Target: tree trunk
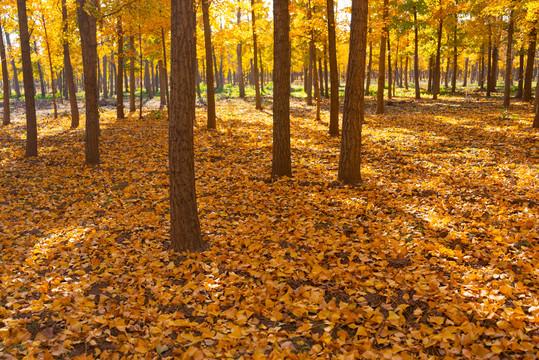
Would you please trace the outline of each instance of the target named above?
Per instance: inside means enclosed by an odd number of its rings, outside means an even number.
[[[514,27],[514,16],[513,1],[511,1],[511,6],[509,22],[508,29],[507,48],[506,53],[506,67],[504,97],[504,107],[508,108],[510,105],[511,85],[512,69],[512,46]]]
[[[11,93],[9,81],[9,73],[8,71],[6,54],[4,41],[3,38],[3,31],[0,23],[0,56],[2,64],[3,93],[3,125],[9,125],[11,117],[10,116],[10,97]]]
[[[453,68],[452,79],[451,92],[455,94],[456,88],[456,82],[457,78],[458,64],[457,59],[458,61],[457,46],[457,27],[455,24],[453,42],[454,42],[453,47]]]
[[[387,36],[387,56],[388,64],[387,62],[388,68],[388,99],[392,99],[392,87],[393,77],[392,70],[391,55],[390,40],[389,31],[388,29]]]
[[[377,105],[376,114],[384,114],[384,100],[385,78],[385,66],[386,46],[388,30],[388,0],[384,0],[383,5],[383,24],[380,48],[378,78],[377,101]]]
[[[40,80],[40,85],[41,97],[44,98],[45,98],[45,90],[43,73],[41,65],[41,60],[40,62],[39,57],[37,63],[38,72]],[[37,43],[34,39],[34,50],[37,56],[39,56],[38,51]]]
[[[73,71],[70,56],[69,44],[67,40],[63,40],[63,51],[65,74],[69,95],[71,114],[71,128],[77,128],[79,125],[79,111],[77,102]],[[65,37],[68,33],[68,21],[66,0],[62,0],[62,10],[63,32]]]
[[[318,73],[316,65],[316,51],[314,47],[314,30],[311,30],[311,40],[313,44],[313,52],[312,56],[313,60],[312,65],[312,71],[314,87],[314,95],[316,102],[316,120],[319,121],[320,119],[320,94],[318,80]]]
[[[159,71],[160,85],[160,109],[162,109],[165,105],[166,107],[166,102],[165,85],[166,81],[165,76],[165,72],[163,68],[163,61],[159,59],[158,64]]]
[[[163,69],[165,77],[165,90],[166,98],[167,112],[169,112],[169,103],[170,105],[169,92],[168,75],[167,58],[166,45],[164,28],[162,26],[161,28],[161,38],[162,42],[163,60]]]
[[[99,118],[98,103],[97,80],[97,72],[96,65],[98,60],[97,49],[97,39],[96,18],[87,11],[88,7],[97,7],[96,0],[91,1],[88,5],[87,0],[77,0],[77,10],[81,39],[85,91],[86,107],[86,138],[85,155],[87,164],[99,164]]]
[[[357,0],[352,2],[352,7],[350,37],[349,55],[347,80],[345,90],[345,95],[343,115],[343,127],[339,162],[338,179],[346,184],[354,184],[361,181],[361,147],[362,125],[364,117],[364,86],[365,66],[367,35],[368,0]]]
[[[139,118],[142,119],[143,117],[143,78],[144,80],[143,71],[143,63],[142,42],[142,35],[141,26],[139,23],[139,50],[140,56],[139,60],[140,72],[140,82],[139,103]]]
[[[469,60],[466,56],[465,61],[464,76],[463,83],[462,87],[467,87],[468,70],[468,66]]]
[[[329,80],[328,76],[329,76],[328,70],[327,51],[326,45],[324,45],[324,77],[325,91],[324,95],[326,99],[329,99]]]
[[[441,47],[443,27],[443,19],[439,19],[439,25],[437,35],[437,45],[436,58],[433,76],[433,82],[432,86],[433,92],[433,100],[437,100],[440,89],[440,84],[441,62]]]
[[[239,95],[240,99],[245,97],[245,89],[243,69],[242,62],[242,41],[238,41],[240,42],[237,45],[237,72],[239,88]],[[238,28],[240,27],[241,23],[241,10],[238,6],[237,15],[237,24]]]
[[[10,38],[10,34],[7,32],[5,32],[7,46],[10,54],[11,56],[11,62],[13,73],[13,81],[14,89],[16,94],[16,98],[18,99],[22,96],[21,95],[18,77],[18,70],[15,63],[15,56],[13,56]]]
[[[144,73],[144,79],[145,89],[149,99],[152,99],[153,97],[153,90],[152,88],[150,75],[149,62],[148,60],[145,60],[145,65],[144,63],[145,68]]]
[[[129,77],[130,109],[131,114],[136,111],[135,94],[135,52],[136,54],[134,36],[132,33],[129,38],[130,42],[130,62]]]
[[[290,82],[291,50],[289,34],[290,32],[290,18],[288,0],[273,0],[274,20],[274,70],[273,74],[274,84],[273,107],[273,148],[272,171],[272,178],[285,176],[292,177],[291,165],[290,134]]]
[[[102,82],[103,94],[103,98],[108,98],[108,64],[107,55],[104,55],[102,59]]]
[[[258,55],[258,49],[257,38],[255,18],[255,0],[251,0],[251,9],[252,25],[253,41],[254,65],[253,70],[254,74],[255,94],[255,104],[256,109],[261,110],[262,108],[261,102],[260,91],[258,71],[257,61]]]
[[[195,73],[196,51],[195,30],[196,22],[193,4],[191,0],[171,0],[171,7],[171,40],[171,93],[169,129],[170,202],[171,244],[175,251],[201,251],[204,246],[201,235],[197,206],[195,180],[193,127],[195,119]]]
[[[532,85],[533,69],[535,60],[536,44],[537,31],[536,27],[536,23],[534,23],[533,28],[529,36],[529,42],[527,58],[527,63],[525,76],[524,81],[523,95],[522,100],[525,101],[530,101],[532,92],[531,89]]]
[[[428,70],[428,84],[427,91],[428,93],[432,93],[433,91],[433,87],[434,67],[434,62],[433,55],[430,55],[429,59]]]
[[[201,80],[200,79],[200,73],[198,67],[198,58],[195,63],[196,69],[196,90],[197,96],[200,102],[202,103],[202,98],[200,84]],[[161,96],[161,103],[163,103],[163,100],[164,98],[165,97]]]
[[[415,97],[416,99],[420,99],[419,69],[418,42],[418,31],[417,12],[417,8],[414,2],[414,75]],[[429,69],[430,67],[430,62],[429,63]]]
[[[370,94],[371,75],[372,71],[372,41],[370,41],[369,44],[369,57],[367,69],[367,78],[365,88],[365,96],[371,95]]]
[[[409,58],[407,54],[405,59],[404,74],[404,85],[406,90],[408,90],[409,87],[408,82],[408,75],[409,69],[408,71],[409,63]]]
[[[123,92],[124,56],[124,50],[122,20],[120,16],[117,21],[118,52],[117,61],[118,65],[117,74],[117,82],[116,86],[117,104],[116,106],[117,110],[117,119],[125,119],[123,97]]]
[[[55,120],[58,116],[57,106],[56,95],[56,91],[54,77],[54,71],[52,61],[51,53],[50,49],[47,29],[44,15],[42,15],[42,23],[44,31],[45,38],[45,42],[47,53],[49,64],[50,75],[52,86],[52,94],[53,102],[54,116]]]
[[[331,94],[330,105],[330,115],[329,132],[330,136],[339,136],[339,85],[336,46],[336,33],[334,11],[334,4],[333,0],[327,0],[327,10],[328,32],[328,49],[330,72],[330,90]]]
[[[518,82],[517,93],[515,97],[518,99],[521,99],[523,94],[523,82],[524,62],[524,53],[521,48],[519,55],[519,61],[518,78]]]
[[[30,46],[30,36],[28,28],[28,24],[26,4],[26,0],[17,0],[19,31],[21,50],[21,54],[23,69],[23,77],[25,97],[26,131],[26,150],[25,155],[26,157],[37,156],[37,123],[35,105],[35,99],[33,75]]]
[[[482,48],[481,52],[480,67],[480,72],[479,77],[480,75],[479,81],[479,85],[481,90],[485,89],[484,88],[484,74],[485,70],[484,57],[484,52]]]
[[[216,129],[215,97],[214,92],[214,79],[212,59],[211,27],[209,21],[209,0],[202,0],[202,8],[204,32],[206,61],[206,73],[207,95],[207,129]],[[240,55],[241,53],[241,47],[240,49]]]

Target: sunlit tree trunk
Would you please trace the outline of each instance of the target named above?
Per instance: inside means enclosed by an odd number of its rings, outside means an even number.
[[[212,56],[211,29],[209,19],[209,0],[202,0],[202,8],[204,32],[206,60],[206,73],[207,95],[207,129],[216,129],[215,97],[214,92],[214,80]],[[239,57],[241,63],[241,56],[240,58]]]
[[[441,63],[441,47],[443,27],[443,20],[440,18],[439,22],[437,34],[437,46],[436,57],[433,74],[433,85],[432,83],[433,100],[437,100],[440,89],[440,85]],[[440,1],[440,7],[441,5],[441,0]]]
[[[245,95],[245,89],[243,69],[242,62],[242,42],[241,39],[237,45],[237,72],[239,88],[239,97],[244,99]],[[238,6],[237,15],[237,24],[239,28],[241,24],[241,10]]]
[[[258,48],[256,28],[255,5],[255,0],[251,0],[251,12],[252,22],[253,44],[253,51],[254,65],[253,70],[254,74],[255,94],[255,103],[256,109],[260,110],[262,109],[260,91],[258,71],[257,61],[258,57]]]
[[[11,62],[13,73],[13,84],[17,100],[21,97],[20,87],[18,77],[18,70],[16,66],[15,59],[13,55],[10,38],[10,34],[7,32],[5,32],[7,46],[10,54],[11,56]]]
[[[414,75],[415,97],[416,99],[420,99],[419,68],[418,44],[418,30],[417,11],[417,7],[414,2]]]
[[[87,164],[98,164],[100,160],[99,157],[99,118],[98,103],[97,80],[97,70],[96,65],[98,60],[97,49],[97,38],[96,19],[90,12],[98,5],[94,0],[89,1],[85,0],[77,0],[77,7],[78,19],[81,37],[81,41],[83,64],[86,106],[86,143],[85,155]]]
[[[365,96],[368,96],[370,93],[371,76],[372,70],[372,41],[370,41],[369,44],[369,57],[367,69],[367,78],[365,88]]]
[[[69,44],[66,38],[63,42],[63,49],[64,63],[65,75],[68,88],[69,98],[70,102],[71,118],[71,128],[77,128],[79,125],[79,111],[77,102],[75,85],[74,80],[73,70],[70,57],[70,53]],[[63,30],[64,35],[68,35],[67,11],[66,0],[62,0],[62,8]]]
[[[9,125],[11,120],[10,111],[10,97],[11,93],[9,81],[9,74],[7,64],[6,52],[3,37],[3,31],[0,23],[0,55],[2,66],[3,91],[3,125]]]
[[[457,26],[455,25],[453,36],[453,43],[454,41],[453,48],[453,68],[452,77],[451,92],[455,94],[456,88],[456,84],[458,67],[458,63],[457,42]]]
[[[135,92],[135,43],[134,36],[132,33],[129,38],[130,42],[130,58],[129,81],[129,85],[130,105],[130,112],[132,113],[136,111]]]
[[[163,70],[165,79],[164,80],[166,99],[167,111],[169,111],[169,106],[170,102],[169,95],[169,83],[168,76],[167,55],[164,29],[162,26],[161,30],[161,34],[163,57]]]
[[[361,147],[362,125],[364,117],[364,83],[366,52],[367,34],[368,0],[354,0],[352,6],[348,68],[345,94],[343,116],[343,124],[340,155],[339,162],[338,179],[346,184],[354,184],[361,181]]]
[[[122,20],[120,16],[117,21],[117,36],[118,40],[117,73],[116,95],[117,99],[117,119],[124,119],[125,115],[124,115],[123,92],[124,57],[124,49],[123,35]]]
[[[169,125],[169,157],[170,179],[170,205],[171,245],[175,251],[198,251],[203,249],[197,206],[195,182],[193,129],[195,118],[195,89],[196,35],[195,27],[196,22],[193,4],[191,0],[171,0],[171,94]]]
[[[333,0],[327,0],[327,10],[328,32],[328,49],[330,72],[330,114],[329,133],[331,136],[335,136],[339,135],[339,86],[336,47],[336,31],[335,27],[334,4]]]
[[[44,78],[40,60],[38,57],[37,63],[38,73],[40,81],[40,85],[41,97],[44,98],[45,96],[45,91]],[[36,56],[39,56],[38,51],[37,43],[34,39],[34,50],[36,54]]]
[[[527,63],[524,81],[524,84],[522,100],[525,101],[530,101],[531,99],[532,90],[531,90],[533,79],[533,69],[535,60],[537,31],[536,27],[537,23],[534,23],[532,30],[530,33],[528,41],[529,41],[527,59]]]
[[[274,83],[273,106],[273,148],[272,171],[272,178],[292,175],[291,166],[290,135],[290,82],[291,50],[289,34],[290,32],[290,18],[288,0],[273,0],[274,20],[274,68],[273,75]]]
[[[518,99],[521,99],[523,94],[523,83],[524,63],[524,54],[523,49],[520,49],[519,54],[519,63],[518,76],[518,80],[517,93],[515,97]]]
[[[469,58],[465,58],[465,62],[463,83],[462,85],[463,87],[467,87],[468,71]]]
[[[387,57],[388,63],[387,61],[388,72],[387,70],[388,78],[388,99],[392,99],[392,88],[393,76],[392,71],[391,54],[390,39],[389,35],[389,31],[388,29],[387,38]]]
[[[384,100],[385,78],[385,74],[386,68],[385,64],[386,50],[386,46],[388,31],[388,27],[387,23],[388,19],[388,0],[384,0],[383,5],[383,23],[381,40],[380,45],[379,65],[378,74],[377,104],[376,113],[379,114],[384,114]]]
[[[504,107],[509,107],[510,105],[511,88],[512,66],[512,46],[514,27],[514,15],[513,2],[511,2],[511,6],[509,22],[508,29],[507,46],[506,55],[506,71],[505,76],[504,103]]]

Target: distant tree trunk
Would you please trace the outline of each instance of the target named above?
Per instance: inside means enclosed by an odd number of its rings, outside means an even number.
[[[117,21],[118,54],[117,59],[118,66],[117,73],[116,96],[117,94],[117,119],[125,119],[123,97],[123,90],[124,58],[124,50],[122,20],[120,16]]]
[[[28,28],[27,12],[26,5],[26,0],[17,0],[19,31],[21,50],[21,54],[23,69],[23,77],[25,97],[26,131],[26,150],[25,155],[26,157],[37,156],[37,122],[36,118],[34,85],[30,46],[30,36]]]
[[[527,58],[527,63],[525,76],[524,81],[523,95],[522,100],[525,101],[530,101],[532,92],[531,90],[533,78],[533,70],[535,59],[536,45],[537,31],[536,26],[536,22],[535,22],[529,36],[529,42]]]
[[[222,88],[220,81],[218,68],[217,61],[215,53],[215,49],[213,47],[212,51],[214,70],[215,80],[218,93],[219,92],[223,89]]]
[[[167,58],[166,46],[164,29],[165,28],[161,27],[161,38],[162,42],[163,58],[163,70],[165,77],[165,88],[166,98],[167,112],[169,112],[169,105],[170,103],[169,94],[168,75]]]
[[[48,35],[45,19],[44,15],[42,15],[42,23],[44,31],[45,39],[45,43],[48,57],[50,74],[52,87],[52,94],[53,102],[54,116],[55,120],[58,116],[57,106],[56,95],[56,91],[54,77],[54,71],[52,62],[51,51],[50,51]]]
[[[43,73],[41,65],[41,62],[38,58],[37,64],[38,72],[40,80],[40,85],[41,97],[44,98],[45,96],[45,90]],[[37,42],[34,39],[34,50],[37,56],[38,54],[39,56],[38,51]]]
[[[200,84],[201,80],[200,79],[200,73],[198,67],[198,58],[195,63],[196,67],[196,88],[197,96],[200,102],[202,103],[202,98]],[[161,102],[163,102],[163,95],[161,98]]]
[[[519,59],[518,80],[518,84],[517,93],[515,97],[518,99],[521,99],[523,94],[523,82],[524,62],[524,53],[521,48],[519,55]]]
[[[206,60],[206,73],[207,95],[207,129],[216,129],[215,97],[214,92],[214,79],[212,59],[211,27],[209,21],[209,0],[202,0],[202,8],[204,32]],[[240,49],[240,61],[241,59],[241,47]]]
[[[385,67],[386,45],[388,30],[388,8],[389,4],[388,0],[384,0],[383,5],[383,24],[380,48],[378,78],[377,101],[377,105],[376,114],[384,114],[384,100],[385,78]]]
[[[532,126],[534,128],[539,128],[539,106],[536,106],[535,109],[535,115],[534,120]],[[538,88],[539,90],[539,87]]]
[[[322,97],[324,93],[324,81],[323,72],[322,59],[320,56],[318,59],[318,79],[320,91],[320,97]]]
[[[409,72],[408,68],[409,62],[409,58],[407,54],[405,59],[404,74],[404,85],[406,90],[408,90],[409,86],[408,85],[408,72]]]
[[[453,48],[453,66],[452,79],[451,92],[455,94],[456,88],[456,82],[457,78],[458,64],[457,59],[458,61],[457,44],[457,25],[455,25],[453,36],[453,43],[454,41]]]
[[[328,32],[328,50],[330,70],[330,89],[331,93],[330,106],[330,115],[329,132],[330,136],[339,136],[339,85],[336,46],[336,34],[334,10],[334,4],[333,0],[327,0],[327,10]]]
[[[419,69],[418,44],[418,32],[417,11],[417,7],[414,2],[414,75],[415,97],[416,99],[420,99]],[[429,61],[429,69],[430,65],[431,61]],[[433,59],[430,56],[429,60]]]
[[[273,148],[272,171],[272,178],[286,176],[291,177],[292,173],[291,168],[290,129],[290,82],[291,50],[289,34],[290,32],[290,18],[288,0],[273,0],[274,20],[274,69],[273,74],[274,84],[273,107]]]
[[[365,96],[371,95],[370,94],[371,75],[372,71],[372,41],[370,41],[369,44],[369,57],[367,69],[367,77],[365,89]]]
[[[468,66],[469,60],[466,56],[465,61],[464,76],[463,83],[462,87],[467,87],[468,71]]]
[[[437,34],[437,45],[436,58],[433,76],[433,82],[432,86],[433,90],[433,100],[437,100],[440,89],[440,85],[441,63],[441,47],[443,27],[443,21],[444,20],[440,19]]]
[[[511,87],[512,65],[512,47],[514,27],[514,16],[513,1],[511,1],[511,6],[509,22],[508,29],[507,48],[506,55],[506,67],[504,97],[504,107],[508,108],[510,105]]]
[[[450,57],[448,57],[446,63],[445,80],[445,89],[447,90],[449,86],[449,82],[450,64]]]
[[[108,98],[108,64],[107,55],[104,55],[102,59],[102,82],[103,94],[103,98]]]
[[[433,86],[434,66],[434,59],[432,55],[429,57],[429,61],[428,68],[429,66],[428,73],[428,84],[427,91],[428,93],[432,93]]]
[[[242,62],[242,41],[238,41],[240,42],[237,45],[237,72],[239,88],[239,97],[244,99],[245,95],[245,88],[243,71]],[[240,27],[241,21],[241,10],[238,6],[237,15],[237,23],[238,27]]]
[[[368,0],[357,0],[352,2],[352,6],[348,70],[345,92],[344,108],[343,113],[343,127],[339,162],[338,179],[346,184],[354,184],[361,181],[361,148],[362,126],[364,115],[364,87],[365,66],[367,35]]]
[[[253,70],[255,90],[255,105],[256,109],[260,110],[262,109],[260,93],[259,79],[257,62],[258,54],[258,45],[257,41],[255,9],[255,0],[251,0],[251,12],[252,22],[253,44],[253,53],[254,61]]]
[[[135,47],[135,43],[134,36],[132,33],[129,38],[130,42],[130,62],[129,77],[130,109],[131,114],[136,111],[135,94],[135,51],[136,53]]]
[[[143,63],[142,42],[142,35],[141,26],[139,23],[139,50],[140,56],[139,60],[140,72],[140,83],[139,104],[139,118],[142,119],[143,117],[143,78],[144,80],[143,71]]]
[[[98,60],[97,49],[97,39],[96,18],[88,12],[88,8],[93,8],[97,6],[96,0],[92,0],[88,4],[87,0],[77,0],[77,8],[79,28],[80,28],[83,63],[84,78],[86,106],[86,147],[85,155],[87,164],[99,164],[99,118],[98,103],[97,80],[97,72],[96,65]]]
[[[388,72],[388,99],[392,99],[392,88],[393,76],[392,72],[391,53],[389,30],[388,29],[387,36],[387,58],[388,62],[387,63],[388,69],[387,74]]]
[[[484,60],[484,49],[481,49],[480,68],[480,72],[479,85],[481,90],[485,89],[484,88],[484,73],[485,69]]]
[[[11,117],[10,116],[10,102],[9,104],[11,92],[9,82],[9,75],[8,71],[6,54],[4,41],[3,38],[3,31],[0,23],[0,56],[2,64],[3,93],[3,125],[9,125]]]
[[[327,100],[329,97],[329,77],[328,79],[329,74],[328,69],[327,50],[326,45],[324,45],[324,77],[325,91],[324,95]]]
[[[260,52],[259,50],[258,54],[259,58],[260,72],[261,93],[264,93],[264,70],[263,66],[261,50]]]
[[[204,246],[201,236],[197,206],[195,180],[193,127],[195,119],[195,75],[196,47],[195,36],[196,22],[193,4],[191,0],[171,0],[171,27],[172,31],[171,40],[171,93],[169,131],[170,200],[171,245],[175,251],[201,251]]]
[[[148,60],[145,60],[145,65],[144,63],[145,68],[144,73],[144,79],[145,89],[149,99],[152,99],[153,97],[153,90],[152,88],[150,75],[149,62]]]
[[[15,63],[15,56],[13,56],[10,38],[10,34],[7,32],[5,32],[7,46],[10,54],[11,54],[11,62],[13,73],[13,81],[14,89],[16,94],[16,98],[18,99],[22,96],[21,95],[18,77],[18,70]]]
[[[320,94],[318,80],[318,73],[316,65],[316,51],[314,47],[314,30],[311,30],[311,37],[313,44],[313,52],[312,56],[313,60],[312,65],[312,71],[314,87],[314,95],[316,102],[316,120],[319,121],[320,119]]]
[[[71,114],[71,128],[74,129],[79,126],[79,113],[77,101],[73,70],[70,58],[69,42],[65,39],[63,42],[63,51],[65,74],[69,95]],[[67,19],[68,21],[66,0],[61,0],[62,10],[63,32],[64,35],[68,34],[68,26]]]
[[[165,92],[164,90],[166,81],[165,76],[165,72],[163,68],[163,61],[159,59],[158,63],[160,82],[160,109],[162,109],[165,105],[166,107],[166,97]]]

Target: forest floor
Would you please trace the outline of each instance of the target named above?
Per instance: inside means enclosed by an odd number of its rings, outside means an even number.
[[[328,103],[324,103],[321,121],[314,121],[314,108],[293,99],[291,117],[293,177],[270,182],[272,121],[268,98],[264,112],[255,111],[252,102],[235,99],[218,101],[218,131],[205,130],[205,110],[198,107],[195,134],[197,189],[202,231],[210,249],[198,254],[175,254],[170,250],[169,235],[166,115],[156,110],[146,111],[143,120],[134,115],[119,122],[110,109],[102,112],[101,166],[84,166],[84,129],[71,130],[68,116],[53,120],[48,113],[39,115],[39,158],[24,158],[24,119],[17,117],[12,125],[0,128],[0,359],[123,358],[319,358],[414,359],[419,358],[536,359],[539,353],[539,133],[531,129],[532,105],[517,102],[507,111],[501,111],[501,101],[469,97],[443,97],[439,101],[398,98],[386,106],[387,115],[373,115],[374,101],[368,99],[363,152],[363,184],[352,188],[336,182],[340,139],[328,137]]]

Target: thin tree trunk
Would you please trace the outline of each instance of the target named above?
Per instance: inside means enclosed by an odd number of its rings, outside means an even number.
[[[136,111],[135,94],[135,43],[134,36],[132,33],[129,38],[130,42],[130,62],[129,77],[130,109],[131,114]]]
[[[292,177],[291,164],[290,135],[290,82],[291,50],[289,34],[290,34],[290,17],[288,0],[273,0],[274,20],[274,69],[273,74],[274,84],[273,107],[273,148],[272,171],[272,178],[285,176]]]
[[[462,87],[467,87],[468,70],[468,66],[469,60],[466,56],[465,61],[464,76],[463,83]]]
[[[206,73],[207,95],[207,129],[216,129],[215,97],[214,92],[214,79],[212,59],[211,29],[209,21],[209,0],[202,0],[202,8],[204,32],[206,59]],[[240,49],[240,63],[241,61],[241,47]]]
[[[361,153],[362,125],[364,117],[364,84],[367,34],[368,0],[357,0],[352,2],[349,56],[343,115],[343,127],[339,162],[338,179],[346,184],[354,184],[361,181]]]
[[[371,95],[370,94],[371,75],[372,71],[372,41],[370,41],[369,44],[369,57],[367,69],[367,77],[365,89],[365,96]]]
[[[408,85],[408,72],[409,72],[408,68],[409,62],[409,58],[407,54],[405,59],[404,74],[404,85],[406,90],[408,90],[409,86]]]
[[[47,53],[49,63],[50,77],[51,77],[52,89],[53,107],[54,113],[54,118],[57,119],[58,115],[56,95],[56,91],[54,79],[54,71],[52,62],[52,58],[50,49],[47,29],[44,15],[43,14],[41,19],[44,31],[45,38],[45,42]]]
[[[9,125],[11,117],[10,116],[10,97],[11,93],[9,81],[9,74],[7,64],[6,52],[3,37],[3,31],[0,23],[0,55],[2,66],[3,91],[3,125]]]
[[[45,91],[44,78],[42,69],[41,64],[41,60],[40,62],[39,57],[37,63],[39,77],[40,79],[40,85],[41,97],[44,98],[45,98]],[[37,56],[38,54],[38,50],[37,43],[34,39],[34,50],[36,54]]]
[[[69,45],[68,41],[65,39],[63,42],[63,51],[64,61],[65,75],[68,88],[70,104],[71,116],[71,128],[77,128],[79,125],[79,111],[77,102],[75,85],[72,65],[71,63]],[[68,21],[66,0],[62,0],[62,10],[63,32],[65,37],[68,33]]]
[[[237,72],[239,88],[239,97],[244,99],[245,95],[245,89],[243,69],[242,62],[242,41],[238,41],[240,42],[237,45]],[[239,29],[241,22],[241,10],[238,6],[237,15],[237,25]]]
[[[339,86],[336,47],[336,33],[334,11],[334,4],[333,0],[327,0],[327,10],[328,32],[328,50],[330,70],[330,88],[331,93],[330,106],[330,113],[329,134],[332,136],[339,136]]]
[[[327,100],[329,97],[329,81],[328,77],[329,75],[328,68],[327,53],[327,49],[325,44],[324,47],[324,75],[325,93],[324,95]]]
[[[158,64],[159,71],[160,85],[160,109],[162,109],[165,105],[166,107],[166,100],[165,87],[166,81],[165,76],[165,72],[163,68],[163,61],[159,59]]]
[[[379,64],[378,75],[377,105],[376,114],[384,114],[384,99],[385,77],[385,68],[386,46],[388,30],[388,7],[389,5],[388,0],[384,0],[383,5],[383,25],[380,46]]]
[[[107,99],[109,95],[108,94],[108,60],[107,55],[104,55],[102,59],[102,80],[103,94],[103,98]]]
[[[314,88],[314,94],[316,102],[316,120],[319,121],[320,119],[320,94],[318,80],[318,73],[316,65],[316,55],[314,47],[314,40],[312,40],[313,44],[313,60],[312,65],[313,69],[312,69]],[[311,30],[311,39],[314,39],[314,30]]]
[[[524,63],[524,54],[523,49],[521,49],[519,55],[519,61],[518,78],[518,82],[517,93],[515,97],[518,99],[521,99],[523,94],[523,83]]]
[[[417,12],[417,8],[414,2],[414,75],[415,97],[416,99],[420,99],[419,69],[418,42],[418,31]],[[429,63],[429,69],[430,67],[430,61]]]
[[[255,90],[255,95],[256,93],[255,99],[256,109],[261,110],[262,108],[261,102],[260,91],[258,72],[257,60],[258,56],[258,49],[257,38],[255,18],[255,0],[251,0],[251,12],[252,22],[253,44],[253,51],[254,63],[253,70],[254,74]]]
[[[440,84],[441,62],[441,47],[443,27],[443,21],[441,18],[439,21],[437,47],[435,64],[433,78],[433,99],[436,100],[438,96],[440,89]],[[440,0],[440,5],[442,1]]]
[[[509,22],[508,29],[507,48],[506,53],[506,67],[504,97],[504,107],[508,108],[510,105],[511,85],[512,69],[512,47],[514,27],[514,16],[513,1],[511,1],[511,6]]]
[[[313,67],[316,65],[312,63],[315,61],[314,56],[315,51],[314,44],[314,36],[311,30],[309,43],[308,62],[308,79],[306,91],[307,95],[307,105],[313,105],[312,97],[313,75]],[[307,7],[308,5],[307,14],[307,21],[310,22],[312,18],[311,0],[308,0]]]
[[[200,73],[198,67],[198,58],[195,63],[196,69],[196,88],[197,96],[200,102],[202,103],[202,98],[200,84],[201,80],[200,79]],[[163,101],[164,97],[162,95],[161,97],[161,103],[163,103]]]
[[[455,94],[456,88],[456,84],[458,67],[457,40],[457,32],[458,28],[455,24],[453,42],[454,40],[453,49],[453,64],[452,83],[451,92]]]
[[[97,80],[97,72],[96,65],[98,60],[97,49],[97,22],[95,17],[87,12],[87,0],[77,0],[77,5],[78,21],[80,30],[81,38],[85,90],[86,118],[86,144],[85,155],[87,164],[99,164],[99,118],[98,103]],[[97,6],[95,0],[89,0],[93,1],[92,6]]]
[[[204,246],[201,235],[197,206],[195,179],[193,129],[195,118],[195,71],[196,53],[195,30],[196,22],[193,4],[192,0],[171,0],[171,26],[172,32],[171,39],[171,93],[169,129],[170,206],[171,240],[172,248],[177,251],[201,251]]]
[[[531,90],[532,84],[533,70],[535,59],[536,45],[537,31],[536,26],[535,22],[529,36],[529,42],[527,58],[527,63],[525,76],[524,81],[523,95],[522,100],[525,101],[530,101],[532,92]]]
[[[124,60],[124,46],[123,39],[124,41],[123,32],[122,21],[121,17],[118,17],[117,24],[118,51],[117,62],[118,62],[116,92],[117,102],[116,106],[117,110],[117,119],[125,119],[123,97],[123,88]]]
[[[170,113],[169,108],[170,101],[169,96],[168,74],[167,59],[165,36],[164,28],[162,26],[161,31],[162,48],[163,52],[163,69],[165,77],[165,90],[166,98],[167,112]]]
[[[392,70],[391,55],[390,40],[389,31],[388,29],[387,36],[387,56],[388,64],[387,62],[388,68],[388,72],[387,70],[388,76],[388,99],[392,99],[392,87],[393,77]]]
[[[17,99],[20,99],[21,95],[19,82],[18,77],[18,70],[15,63],[15,56],[13,56],[10,38],[10,34],[7,32],[5,32],[6,39],[6,43],[8,48],[8,50],[11,56],[11,62],[13,73],[13,83],[16,96]]]
[[[143,63],[142,42],[142,37],[141,26],[139,23],[139,48],[140,56],[139,60],[140,70],[140,84],[139,105],[139,118],[142,119],[143,117],[143,81],[144,77],[143,72]]]
[[[38,156],[37,145],[37,123],[35,105],[35,99],[33,75],[30,46],[30,36],[28,28],[28,24],[26,4],[26,0],[17,0],[19,31],[21,50],[21,54],[23,69],[23,77],[25,97],[26,131],[26,148],[25,157]]]

